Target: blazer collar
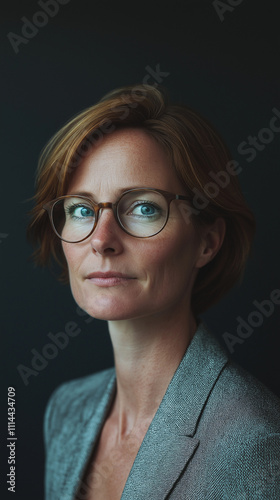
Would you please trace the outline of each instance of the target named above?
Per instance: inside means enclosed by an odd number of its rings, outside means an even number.
[[[121,500],[146,500],[153,491],[153,500],[162,500],[167,498],[182,471],[195,452],[199,442],[194,436],[199,419],[207,399],[220,374],[228,360],[227,356],[216,339],[207,330],[201,323],[188,348],[170,383],[159,407],[142,443],[130,473],[122,495]]]
[[[169,494],[180,474],[195,452],[199,442],[194,436],[199,419],[207,399],[221,372],[228,360],[227,356],[216,339],[206,329],[201,322],[188,348],[171,381],[141,445],[129,475],[120,500],[146,500],[153,491],[153,500],[163,500]],[[78,460],[70,465],[72,478],[77,478],[72,483],[71,492],[65,497],[73,499],[78,485],[78,478],[83,477],[83,471],[98,438],[115,393],[116,387],[115,372],[110,370],[106,378],[106,387],[103,387],[103,396],[99,402],[97,408],[89,408],[87,419],[83,422],[83,433],[78,436],[81,453]]]

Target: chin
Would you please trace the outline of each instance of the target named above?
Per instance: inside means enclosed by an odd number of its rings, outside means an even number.
[[[135,305],[135,301],[132,305],[131,296],[129,302],[125,304],[121,297],[115,298],[100,297],[90,301],[89,300],[81,301],[77,298],[74,297],[78,305],[91,316],[98,320],[111,321],[125,320],[135,318],[141,316],[139,309],[136,310]]]
[[[142,316],[131,312],[131,313],[124,311],[119,311],[121,310],[115,311],[101,311],[94,307],[95,308],[88,308],[84,306],[82,309],[84,310],[92,317],[99,320],[110,321],[122,321],[131,319],[136,318]]]
[[[132,293],[126,289],[116,289],[120,287],[115,287],[111,290],[106,288],[104,289],[91,290],[85,289],[72,283],[71,290],[74,298],[79,307],[85,311],[91,316],[100,320],[110,321],[125,320],[140,317],[146,312],[143,312],[144,307],[140,305],[139,293]]]

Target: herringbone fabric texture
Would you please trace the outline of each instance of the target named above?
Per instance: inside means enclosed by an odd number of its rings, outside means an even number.
[[[217,341],[201,323],[171,381],[163,399],[142,443],[126,483],[121,500],[280,500],[280,400],[249,374],[231,362]],[[54,392],[48,404],[45,416],[46,476],[46,500],[75,500],[75,493],[80,500],[84,499],[87,486],[83,479],[85,469],[115,394],[115,370],[113,369],[65,383]]]

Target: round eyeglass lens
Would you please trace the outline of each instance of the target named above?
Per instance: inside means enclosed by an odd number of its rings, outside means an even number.
[[[63,240],[70,242],[77,242],[87,237],[91,232],[95,222],[95,212],[89,201],[82,198],[77,197],[73,197],[65,198],[57,201],[53,207],[52,217],[54,226],[57,233]]]
[[[140,190],[126,193],[122,196],[118,204],[118,217],[123,228],[129,233],[137,237],[148,237],[157,234],[164,226],[166,222],[168,214],[168,204],[163,195],[155,191],[150,191]]]

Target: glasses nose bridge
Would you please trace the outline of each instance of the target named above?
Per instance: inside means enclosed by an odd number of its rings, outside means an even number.
[[[94,204],[94,207],[96,215],[96,225],[100,217],[100,209],[101,211],[104,209],[112,209],[115,217],[116,219],[116,215],[115,210],[116,204],[115,204],[111,202],[101,202],[97,204]]]

